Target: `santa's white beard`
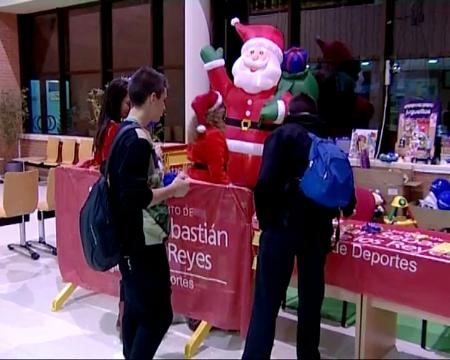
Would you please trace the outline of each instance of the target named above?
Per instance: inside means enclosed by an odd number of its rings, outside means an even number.
[[[242,56],[237,59],[233,66],[232,71],[235,86],[242,89],[248,93],[252,94],[256,94],[262,91],[269,90],[277,85],[280,79],[282,71],[279,62],[275,57],[271,58],[265,67],[252,72],[249,67],[245,63]]]

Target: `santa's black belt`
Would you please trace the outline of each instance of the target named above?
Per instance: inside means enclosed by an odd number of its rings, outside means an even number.
[[[192,166],[193,166],[193,168],[200,170],[208,170],[208,166],[206,164],[202,163],[200,163],[194,162]]]
[[[264,130],[271,131],[277,128],[278,126],[279,125],[273,124],[263,124],[259,125],[257,122],[253,122],[249,119],[245,119],[239,120],[238,119],[226,118],[225,120],[225,124],[229,126],[238,127],[245,131],[249,129]]]
[[[203,170],[207,171],[208,170],[208,166],[207,164],[194,162],[192,165],[192,167],[198,170]],[[226,173],[227,169],[227,166],[224,166],[224,170]]]

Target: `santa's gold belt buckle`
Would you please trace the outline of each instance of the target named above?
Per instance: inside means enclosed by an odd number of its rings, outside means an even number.
[[[241,122],[241,130],[246,131],[250,128],[252,123],[250,119],[243,119]]]

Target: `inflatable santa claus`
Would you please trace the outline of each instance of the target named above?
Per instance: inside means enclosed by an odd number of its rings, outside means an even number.
[[[194,143],[188,146],[188,158],[192,164],[188,171],[189,177],[202,181],[221,184],[229,184],[230,180],[227,174],[228,155],[228,150],[224,134],[220,127],[224,120],[225,110],[222,104],[222,98],[218,92],[210,91],[210,92],[196,97],[191,105],[196,115],[197,120],[196,137]]]
[[[240,55],[232,67],[233,81],[227,76],[222,48],[216,50],[210,46],[204,47],[200,53],[211,84],[212,89],[220,93],[227,111],[225,133],[230,154],[228,173],[233,184],[251,188],[255,186],[261,162],[264,142],[272,130],[282,123],[287,112],[289,99],[293,96],[288,92],[282,94],[278,100],[274,98],[282,72],[281,65],[283,60],[284,38],[280,30],[272,26],[266,25],[242,25],[237,18],[231,22],[244,42]]]

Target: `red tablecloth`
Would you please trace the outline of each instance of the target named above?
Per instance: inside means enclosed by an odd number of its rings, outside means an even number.
[[[172,219],[171,237],[167,245],[169,261],[171,266],[172,300],[174,311],[193,318],[205,320],[222,329],[239,330],[245,335],[248,324],[251,306],[252,278],[251,265],[252,257],[251,250],[253,202],[251,193],[248,189],[196,183],[192,185],[187,197],[170,201],[169,208]],[[73,283],[84,288],[112,295],[118,295],[118,282],[120,275],[117,270],[103,273],[90,270],[84,259],[79,233],[78,220],[80,210],[86,199],[89,189],[98,177],[98,171],[71,167],[58,167],[56,171],[56,229],[59,267],[64,281]]]
[[[360,230],[356,230],[350,235],[343,235],[341,240],[333,254],[329,256],[327,264],[326,279],[328,284],[335,285],[357,293],[368,294],[390,301],[450,318],[450,254],[441,254],[432,249],[438,245],[450,241],[450,234],[415,229],[390,226],[384,226],[384,230],[377,234],[369,234]],[[346,222],[360,228],[362,224],[355,222]]]

